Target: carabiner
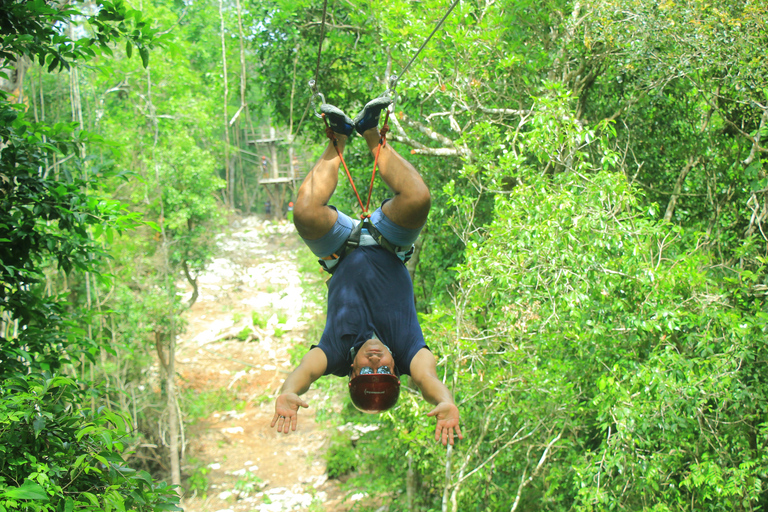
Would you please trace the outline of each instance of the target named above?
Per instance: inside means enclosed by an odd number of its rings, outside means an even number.
[[[314,113],[317,118],[322,118],[322,114],[319,110],[320,105],[325,104],[325,99],[323,94],[319,92],[314,79],[309,81],[308,86],[310,87],[312,95],[311,97],[311,101]],[[320,103],[315,102],[318,97],[320,99]]]
[[[389,82],[388,87],[384,94],[391,97],[392,101],[388,107],[390,114],[395,112],[394,111],[397,100],[396,86],[399,78],[398,75],[391,75],[389,78]]]

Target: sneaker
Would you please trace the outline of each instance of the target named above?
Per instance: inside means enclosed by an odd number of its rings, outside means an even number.
[[[358,133],[362,135],[367,130],[378,126],[381,111],[388,107],[392,103],[392,99],[388,96],[381,96],[369,102],[358,115],[354,118],[354,126]]]
[[[352,135],[354,127],[354,122],[345,113],[335,106],[328,104],[321,104],[320,108],[321,112],[325,115],[331,128],[334,132],[348,136]]]

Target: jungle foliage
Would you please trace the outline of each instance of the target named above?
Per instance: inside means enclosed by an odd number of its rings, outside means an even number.
[[[768,264],[768,113],[767,6],[751,1],[699,2],[463,0],[399,81],[389,140],[418,167],[432,191],[433,204],[413,280],[425,334],[461,410],[465,440],[446,451],[432,441],[433,423],[417,393],[405,392],[396,410],[373,419],[345,407],[342,420],[379,423],[353,446],[337,437],[329,457],[337,474],[350,472],[349,489],[391,498],[390,510],[763,510],[768,508],[768,388],[766,384]],[[173,506],[170,489],[149,477],[154,467],[131,466],[137,438],[159,436],[151,426],[168,419],[152,409],[135,415],[135,399],[158,400],[142,386],[150,352],[166,353],[183,324],[176,278],[185,274],[191,283],[213,253],[210,234],[228,211],[250,212],[258,197],[253,168],[243,157],[248,123],[278,125],[301,143],[322,147],[325,133],[310,109],[307,82],[314,77],[327,100],[353,115],[408,63],[450,5],[445,0],[331,2],[322,28],[322,3],[308,0],[205,3],[143,2],[141,13],[121,2],[83,5],[80,17],[71,3],[2,1],[0,59],[10,86],[0,102],[0,313],[0,510],[146,510]],[[359,184],[369,177],[370,161],[365,145],[353,139],[345,156]],[[353,193],[341,182],[333,203],[351,213],[357,210]],[[383,184],[376,185],[375,199],[387,197]]]

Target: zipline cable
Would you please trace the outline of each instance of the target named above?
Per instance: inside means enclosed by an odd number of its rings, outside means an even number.
[[[318,51],[314,83],[317,83],[319,77],[319,73],[321,60],[322,46],[324,41],[325,23],[327,11],[327,0],[324,0],[321,27],[320,42],[318,47]],[[291,139],[291,140],[297,136],[308,111],[313,98],[311,96],[310,98],[300,121],[295,134]]]
[[[411,65],[418,56],[423,49],[429,42],[433,36],[442,25],[447,18],[455,7],[458,4],[459,0],[455,0],[443,17],[436,26],[431,33],[426,39],[416,53],[406,65],[403,69],[398,77],[398,79],[402,78],[405,74]]]
[[[390,110],[388,107],[383,127],[380,133],[380,138],[373,166],[367,201],[364,206],[342,154],[338,147],[338,143],[334,133],[330,127],[325,114],[315,112],[316,116],[322,118],[326,126],[326,134],[333,144],[344,168],[348,179],[357,199],[362,211],[360,215],[361,220],[370,217],[368,211],[372,194],[379,156],[382,147],[386,145],[386,135],[389,130],[388,121]],[[390,107],[394,106],[395,87],[398,80],[404,75],[415,60],[447,18],[460,0],[455,0],[435,27],[419,48],[415,54],[403,69],[400,76],[390,76],[390,85],[386,93],[392,92],[393,97],[393,103]],[[320,57],[323,41],[325,13],[327,0],[324,1],[323,26],[321,30],[321,36],[315,78],[308,83],[312,93],[310,100],[316,111],[315,97],[319,98],[324,102],[324,96],[317,90],[317,80],[319,75]]]
[[[324,0],[323,9],[321,28],[320,43],[318,49],[318,53],[316,66],[315,77],[315,82],[317,83],[319,76],[320,64],[321,60],[322,46],[324,41],[325,23],[326,16],[327,10],[327,0]]]
[[[320,67],[323,41],[324,43],[325,22],[327,11],[327,0],[324,0],[321,27],[321,34],[318,49],[318,53],[314,78],[310,83],[313,92],[302,116],[295,134],[298,134],[311,104],[314,98],[317,94],[315,90],[318,84]],[[414,55],[406,65],[398,76],[393,77],[391,84],[391,88],[393,92],[397,81],[404,76],[412,64],[429,42],[434,35],[441,27],[447,18],[459,2],[459,0],[455,0],[429,35],[422,44]],[[321,117],[316,111],[316,116]]]

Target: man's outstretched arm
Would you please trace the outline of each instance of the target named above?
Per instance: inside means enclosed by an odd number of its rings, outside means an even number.
[[[435,441],[442,441],[442,445],[454,444],[454,435],[458,435],[459,439],[463,439],[459,424],[460,420],[459,410],[455,404],[451,392],[437,376],[435,356],[428,349],[422,348],[413,359],[410,366],[411,377],[422,393],[425,400],[436,407],[426,415],[436,417]]]
[[[281,388],[280,393],[275,402],[275,414],[271,423],[270,428],[277,426],[277,431],[288,434],[290,430],[296,431],[298,420],[298,407],[308,408],[308,404],[298,396],[306,392],[312,383],[323,375],[327,366],[327,359],[324,352],[319,348],[315,347],[306,354],[299,365],[286,379]]]

